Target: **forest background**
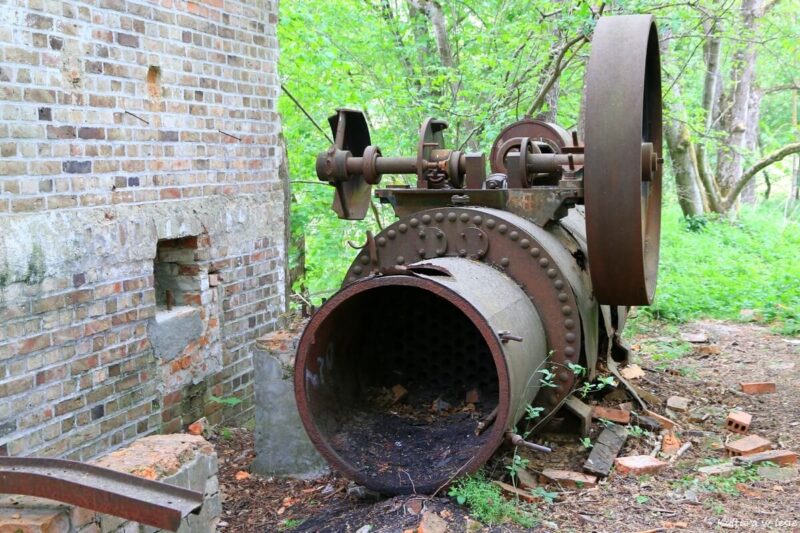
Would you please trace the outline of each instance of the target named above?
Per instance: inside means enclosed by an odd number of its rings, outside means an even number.
[[[340,107],[360,109],[367,113],[372,139],[388,155],[415,154],[419,125],[428,115],[448,121],[447,146],[486,150],[503,127],[526,116],[554,121],[582,134],[584,74],[597,18],[613,14],[650,13],[656,17],[661,45],[666,172],[659,287],[654,305],[646,309],[647,316],[679,321],[700,317],[766,322],[783,333],[800,335],[800,132],[797,115],[800,86],[800,0],[591,1],[425,0],[307,0],[281,2],[279,30],[281,53],[279,68],[283,89],[280,101],[287,158],[283,171],[291,183],[291,271],[294,303],[318,303],[336,291],[355,252],[348,244],[361,244],[367,230],[375,231],[395,218],[389,206],[378,205],[363,222],[340,221],[330,208],[334,189],[317,180],[314,169],[315,155],[328,147],[326,118]],[[382,184],[405,181],[401,176],[385,176]]]

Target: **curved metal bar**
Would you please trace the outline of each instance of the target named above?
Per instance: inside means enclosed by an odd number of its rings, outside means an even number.
[[[202,506],[203,497],[201,493],[88,464],[67,460],[43,458],[0,457],[0,493],[25,495],[50,499],[135,521],[147,525],[176,532],[184,517],[196,511]]]

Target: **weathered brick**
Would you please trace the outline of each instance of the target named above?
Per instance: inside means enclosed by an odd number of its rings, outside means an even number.
[[[750,394],[767,394],[776,392],[776,384],[773,382],[743,382],[739,384],[743,393]]]
[[[83,459],[160,427],[163,408],[165,428],[179,428],[209,411],[215,423],[241,423],[252,411],[252,364],[250,356],[253,339],[274,329],[284,302],[282,280],[282,185],[276,174],[278,117],[275,107],[278,85],[274,3],[256,11],[237,0],[177,4],[170,10],[156,3],[105,0],[92,4],[35,0],[19,3],[0,38],[6,42],[0,54],[0,145],[0,210],[38,227],[42,211],[60,209],[43,234],[6,236],[13,250],[30,250],[30,242],[44,247],[44,269],[33,263],[33,276],[4,288],[0,322],[12,337],[0,346],[0,380],[7,389],[32,386],[0,406],[13,410],[26,427],[10,427],[7,449]],[[202,309],[203,335],[191,345],[176,374],[168,377],[169,363],[154,358],[146,326],[157,311],[151,252],[160,238],[184,238],[199,227],[210,227],[210,235],[199,235],[182,265],[185,278],[195,278],[197,289],[176,297]],[[228,410],[206,400],[209,391],[219,396],[238,395],[248,403]],[[203,274],[215,262],[214,283],[236,287],[228,295],[217,294]],[[229,216],[247,230],[230,233],[220,221]],[[223,302],[235,296],[235,305],[224,304],[234,318],[221,328]],[[112,209],[112,204],[138,204],[134,210]],[[30,254],[12,258],[25,268]],[[242,141],[217,133],[219,127],[240,137]],[[207,15],[177,14],[183,8]],[[48,420],[44,407],[59,412]],[[11,32],[26,37],[9,42]],[[252,210],[252,200],[266,208]],[[169,210],[157,204],[169,199]]]
[[[63,167],[63,172],[76,174],[81,173],[87,173],[91,172],[92,165],[92,161],[64,161],[62,165]]]
[[[639,476],[646,474],[656,474],[668,466],[668,463],[647,455],[617,457],[615,460],[616,471],[621,474],[631,474]]]

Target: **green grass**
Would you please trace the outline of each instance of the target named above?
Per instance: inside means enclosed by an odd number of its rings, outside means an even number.
[[[783,221],[778,205],[763,204],[757,208],[743,207],[736,222],[710,218],[703,223],[686,223],[676,206],[665,209],[662,219],[662,241],[658,288],[654,305],[643,309],[645,313],[655,318],[679,322],[704,317],[731,320],[743,319],[742,310],[749,310],[753,320],[773,324],[781,333],[800,335],[800,223],[796,220]]]

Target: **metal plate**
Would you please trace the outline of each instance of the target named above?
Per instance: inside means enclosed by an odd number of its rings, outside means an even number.
[[[595,294],[600,303],[612,305],[646,305],[651,303],[655,292],[659,252],[661,203],[661,165],[654,171],[650,181],[642,181],[642,142],[651,142],[658,157],[662,155],[662,110],[658,38],[652,15],[632,15],[601,18],[595,30],[586,79],[586,127],[584,185],[589,264]]]
[[[355,157],[362,157],[365,149],[371,144],[368,126],[364,115],[361,111],[346,109],[338,109],[337,114],[328,118],[335,141],[335,146],[340,149],[348,151]],[[361,220],[365,217],[371,201],[371,185],[367,183],[363,175],[358,175],[347,181],[335,183],[336,191],[332,207],[340,219]]]

